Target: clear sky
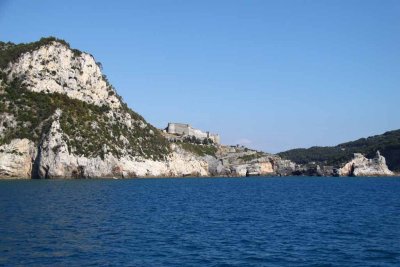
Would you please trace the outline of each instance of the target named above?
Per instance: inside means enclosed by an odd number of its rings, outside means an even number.
[[[168,122],[185,122],[202,129],[220,133],[224,144],[243,143],[250,147],[271,152],[277,152],[291,148],[319,145],[331,145],[400,128],[400,0],[354,1],[350,0],[278,1],[212,0],[108,1],[0,0],[0,41],[30,42],[49,35],[64,39],[73,47],[93,54],[103,65],[105,74],[130,106],[158,128],[165,127]]]

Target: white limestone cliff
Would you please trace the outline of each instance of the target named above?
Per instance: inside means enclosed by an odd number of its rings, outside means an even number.
[[[371,159],[368,159],[363,155],[359,153],[355,153],[353,158],[350,162],[346,163],[343,167],[339,169],[339,175],[342,176],[392,176],[395,174],[388,169],[385,158],[377,151],[375,158]]]
[[[172,144],[172,153],[167,157],[165,161],[157,161],[125,155],[119,158],[111,153],[106,154],[104,158],[79,156],[69,152],[70,149],[65,141],[66,137],[61,128],[58,119],[61,114],[62,110],[57,110],[53,117],[54,119],[49,132],[39,149],[40,153],[37,163],[38,171],[38,178],[75,178],[79,177],[94,178],[121,178],[144,177],[169,177],[192,176],[204,176],[208,175],[208,167],[207,162],[201,160],[189,153]]]
[[[31,177],[32,167],[33,161],[36,155],[37,150],[36,149],[33,142],[27,139],[13,139],[9,144],[5,144],[0,146],[0,178],[21,179],[26,179]]]
[[[80,137],[68,136],[61,125],[60,118],[63,113],[63,109],[58,109],[45,120],[49,123],[49,131],[40,136],[37,144],[27,139],[13,139],[7,143],[0,146],[0,178],[68,178],[83,177],[92,178],[115,177],[119,178],[126,177],[203,176],[208,175],[208,166],[207,162],[184,150],[179,147],[172,145],[169,153],[164,155],[164,159],[152,159],[153,157],[136,156],[142,152],[141,141],[155,135],[155,129],[150,127],[142,118],[131,113],[122,104],[115,91],[103,75],[99,63],[89,54],[70,49],[66,43],[54,40],[27,52],[23,53],[17,58],[9,62],[6,68],[0,70],[7,75],[6,80],[0,82],[0,94],[4,94],[5,83],[18,79],[27,90],[34,92],[42,92],[47,94],[58,93],[93,105],[109,107],[104,112],[109,133],[112,138],[117,138],[123,145],[118,145],[111,153],[105,144],[103,148],[104,156],[86,156],[78,152],[75,147],[68,146],[68,141],[74,139],[78,144],[85,140]],[[21,122],[11,114],[4,112],[0,114],[0,140]],[[132,150],[132,141],[128,141],[129,133],[135,134],[139,128],[141,133],[146,135],[137,137],[134,143],[138,153]],[[123,128],[125,135],[113,136],[113,127]],[[93,129],[98,128],[96,120],[90,124]],[[15,104],[11,102],[5,105]]]
[[[22,80],[27,89],[35,92],[58,93],[65,94],[69,97],[100,106],[105,104],[113,108],[118,108],[121,104],[115,93],[114,89],[106,81],[103,76],[99,65],[91,55],[83,52],[79,53],[75,52],[60,42],[53,41],[51,44],[45,45],[40,47],[36,50],[22,54],[16,61],[10,62],[8,66],[5,70],[9,79],[18,78]]]

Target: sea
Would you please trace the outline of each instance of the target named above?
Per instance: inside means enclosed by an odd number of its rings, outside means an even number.
[[[0,266],[400,266],[400,178],[255,177],[251,178],[195,178],[131,179],[121,180],[105,179],[83,180],[20,180],[0,181]]]

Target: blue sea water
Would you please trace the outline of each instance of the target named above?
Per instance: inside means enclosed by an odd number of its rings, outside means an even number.
[[[105,180],[52,180],[0,181],[0,266],[7,266],[329,266],[400,266],[400,178],[314,178],[303,177],[299,178],[210,178]]]

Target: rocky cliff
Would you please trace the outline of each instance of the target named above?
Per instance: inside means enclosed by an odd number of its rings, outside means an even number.
[[[64,43],[53,41],[38,47],[34,50],[21,54],[15,61],[11,61],[3,71],[7,74],[7,81],[15,79],[21,80],[21,84],[30,91],[35,92],[57,93],[64,94],[71,98],[76,99],[92,104],[100,106],[105,105],[116,110],[121,107],[121,103],[116,94],[114,89],[107,81],[101,71],[100,66],[91,55],[74,50]]]
[[[128,108],[101,72],[100,64],[89,54],[71,49],[66,42],[53,38],[45,38],[36,43],[15,45],[1,43],[0,48],[0,157],[0,178],[63,178],[86,177],[115,177],[208,175],[208,163],[175,145],[170,145],[158,130],[148,123],[139,115]]]
[[[372,159],[368,159],[363,155],[359,153],[355,153],[353,158],[350,162],[346,163],[343,167],[339,169],[339,175],[342,176],[392,176],[395,174],[388,169],[385,158],[377,150],[376,156]]]
[[[281,159],[279,156],[259,151],[254,150],[241,146],[218,146],[218,148],[213,156],[207,156],[202,158],[208,163],[210,175],[217,176],[241,177],[250,176],[285,176],[294,175],[296,171],[300,166],[288,160]]]

